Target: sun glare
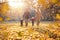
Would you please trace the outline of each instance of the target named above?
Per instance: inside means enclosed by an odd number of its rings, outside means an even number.
[[[13,0],[9,0],[8,3],[10,7],[16,8],[20,7],[20,8],[24,7],[25,3],[20,0],[21,1]]]

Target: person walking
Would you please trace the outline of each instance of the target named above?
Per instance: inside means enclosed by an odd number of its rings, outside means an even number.
[[[30,16],[29,10],[27,9],[24,14],[25,22],[25,26],[28,26],[28,20]]]
[[[35,17],[37,25],[38,27],[41,20],[42,17],[43,19],[42,13],[41,15],[41,10],[39,10],[37,9]]]

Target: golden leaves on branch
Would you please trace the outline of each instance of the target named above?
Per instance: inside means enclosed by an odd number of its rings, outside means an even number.
[[[5,14],[9,9],[9,7],[7,3],[2,3],[1,10],[1,12],[4,16]]]

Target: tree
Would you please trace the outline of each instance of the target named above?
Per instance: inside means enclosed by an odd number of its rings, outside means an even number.
[[[2,2],[1,12],[3,15],[7,15],[5,13],[9,10],[9,6],[5,1],[3,4]]]
[[[6,13],[9,9],[9,4],[8,6],[7,2],[2,2],[0,8],[1,6],[0,10],[0,14],[4,17],[2,17],[4,22],[6,15]]]

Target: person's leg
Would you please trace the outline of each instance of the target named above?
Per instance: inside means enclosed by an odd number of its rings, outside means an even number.
[[[32,26],[34,26],[34,21],[32,21]]]
[[[21,20],[21,26],[23,26],[23,20]]]
[[[40,21],[38,19],[37,22],[37,26],[39,26]]]
[[[25,19],[25,26],[28,26],[28,19]]]

